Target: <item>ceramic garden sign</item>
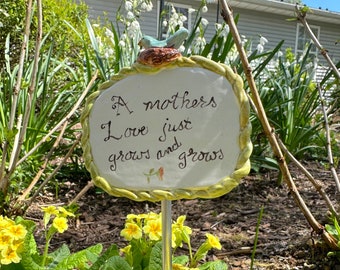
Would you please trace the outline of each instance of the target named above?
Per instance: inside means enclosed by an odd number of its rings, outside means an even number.
[[[113,196],[124,197],[138,201],[153,201],[218,197],[227,193],[239,184],[240,179],[249,173],[250,167],[249,157],[252,147],[250,140],[249,106],[241,78],[225,65],[216,63],[200,56],[182,57],[177,50],[169,48],[151,48],[144,51],[137,62],[132,67],[123,69],[100,87],[100,89],[89,97],[81,120],[84,131],[82,141],[86,167],[90,172],[95,184]]]

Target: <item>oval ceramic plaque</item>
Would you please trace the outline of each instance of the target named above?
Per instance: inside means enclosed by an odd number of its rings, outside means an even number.
[[[250,140],[249,107],[247,98],[243,90],[242,80],[226,66],[220,65],[201,57],[179,58],[168,66],[160,69],[136,64],[131,68],[122,70],[119,74],[114,76],[89,98],[82,119],[84,134],[82,142],[84,150],[85,163],[96,185],[115,196],[123,196],[135,200],[171,200],[185,198],[211,198],[220,196],[228,192],[237,185],[242,177],[248,174],[250,167],[249,158],[252,146]]]

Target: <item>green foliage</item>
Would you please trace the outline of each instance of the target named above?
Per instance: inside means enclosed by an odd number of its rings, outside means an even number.
[[[160,223],[160,215],[153,213],[137,215],[128,215],[125,227],[121,232],[121,235],[130,239],[128,245],[119,252],[117,246],[113,244],[104,253],[102,244],[94,245],[74,253],[71,252],[65,243],[54,252],[48,253],[49,245],[52,238],[57,232],[62,233],[66,230],[68,218],[76,216],[62,207],[49,206],[41,208],[44,213],[43,220],[46,244],[43,254],[40,254],[35,241],[34,235],[35,223],[18,217],[15,224],[11,219],[1,217],[0,221],[3,225],[14,226],[18,225],[23,226],[21,230],[26,234],[21,234],[24,241],[22,249],[15,249],[15,254],[21,255],[18,261],[5,262],[1,257],[0,268],[7,270],[15,269],[20,270],[67,270],[76,269],[81,270],[85,269],[92,270],[127,270],[131,269],[142,270],[162,270],[162,240],[160,236],[152,240],[155,234],[159,234],[161,230]],[[227,269],[227,265],[221,261],[206,262],[201,263],[210,249],[215,248],[222,248],[217,237],[207,233],[207,239],[197,250],[193,259],[191,253],[191,246],[188,245],[190,249],[189,256],[183,255],[176,257],[173,252],[173,265],[182,269],[197,269],[223,270]],[[172,228],[174,234],[172,237],[181,247],[182,243],[190,243],[190,239],[191,229],[183,224],[186,216],[181,216],[173,223]],[[138,234],[130,228],[136,229],[140,226],[145,234]],[[175,245],[174,252],[179,246]],[[1,233],[8,233],[6,230]],[[131,227],[131,224],[136,225]]]
[[[228,269],[228,265],[225,262],[221,261],[210,261],[212,262],[208,262],[203,265],[198,267],[201,270],[226,270]]]
[[[90,59],[83,47],[87,40],[84,34],[86,30],[85,19],[87,15],[87,7],[83,4],[78,4],[73,1],[63,0],[43,1],[43,41],[36,49],[35,37],[37,29],[36,6],[33,6],[28,46],[21,52],[21,45],[24,29],[25,1],[5,1],[0,3],[0,12],[7,15],[0,20],[3,26],[0,39],[6,42],[0,42],[0,56],[2,60],[0,68],[0,139],[4,145],[0,150],[0,183],[1,189],[0,212],[10,212],[15,210],[9,208],[9,204],[19,206],[11,201],[18,199],[17,194],[29,187],[28,195],[34,187],[35,183],[29,186],[31,180],[37,178],[36,183],[42,177],[52,173],[57,160],[66,155],[77,134],[73,126],[78,122],[79,114],[75,107],[80,105],[78,101],[92,77],[95,70],[90,65]],[[20,52],[24,55],[24,62],[19,65],[18,60]],[[64,130],[60,127],[64,122],[69,123]],[[59,136],[63,137],[63,144],[59,144]],[[49,160],[54,160],[54,162],[44,164]],[[75,114],[68,115],[73,109]],[[77,160],[77,153],[73,159]],[[25,211],[16,209],[16,212]],[[12,30],[14,24],[16,31]],[[40,53],[36,57],[34,53]],[[49,177],[53,180],[53,176]]]
[[[161,242],[157,242],[152,249],[150,256],[149,267],[149,269],[160,270],[162,270],[162,244]]]
[[[70,255],[66,256],[65,257],[62,261],[58,263],[56,267],[49,269],[62,270],[81,269],[88,269],[89,264],[90,264],[94,263],[97,259],[102,250],[102,246],[101,244],[97,244],[97,245],[92,246],[80,251]]]
[[[65,21],[74,26],[77,27],[78,31],[84,32],[85,28],[84,21],[87,17],[87,6],[82,2],[76,2],[72,0],[43,0],[43,14],[44,18],[43,27],[43,33],[46,39],[42,49],[47,51],[51,44],[55,44],[53,54],[62,59],[67,58],[70,63],[77,60],[82,47],[82,40],[70,29],[66,26]],[[23,0],[13,1],[5,0],[0,2],[0,15],[2,15],[0,21],[2,24],[0,36],[0,71],[6,64],[5,57],[8,52],[12,65],[16,65],[18,62],[23,36],[23,30],[25,26],[25,18],[27,1]],[[30,38],[29,50],[33,55],[35,38],[37,30],[37,21],[36,12],[32,12],[32,25],[30,33]],[[9,36],[10,50],[5,48],[6,40]]]
[[[319,149],[325,144],[319,134],[322,128],[322,118],[318,110],[320,102],[317,88],[313,76],[313,63],[309,53],[310,46],[305,52],[301,59],[296,59],[289,49],[284,57],[278,57],[277,63],[272,70],[264,69],[263,80],[260,76],[258,79],[258,87],[261,99],[265,109],[268,118],[275,131],[291,153],[299,159],[310,157],[316,148]],[[265,138],[262,133],[262,129],[258,121],[254,118],[252,122],[253,126],[253,132],[254,154],[257,157],[270,157],[270,148]],[[260,158],[256,161],[264,162]]]
[[[9,62],[6,68],[7,72],[0,73],[0,87],[3,91],[0,95],[0,141],[9,141],[9,146],[6,151],[9,157],[15,150],[15,136],[20,131],[18,127],[24,118],[27,117],[27,128],[24,138],[19,159],[23,158],[32,149],[59,123],[64,119],[77,101],[85,86],[80,83],[74,83],[81,80],[77,71],[68,65],[66,59],[61,61],[53,57],[53,45],[49,50],[40,57],[37,71],[36,86],[33,92],[32,102],[28,100],[30,84],[33,78],[32,69],[33,62],[28,59],[23,68],[23,83],[18,95],[17,111],[18,113],[14,128],[10,131],[9,124],[11,115],[12,105],[10,97],[14,95],[14,86],[17,82],[17,76],[18,66],[14,66],[11,70]],[[14,173],[10,180],[9,193],[15,194],[29,185],[28,180],[34,178],[34,173],[38,171],[42,164],[43,159],[50,150],[56,141],[58,132],[55,132],[42,143],[37,151],[36,151],[23,162],[17,165]],[[69,119],[69,125],[65,132],[65,140],[74,139],[74,130],[70,129],[77,122],[77,117]],[[64,156],[68,149],[60,149],[60,151],[54,153],[54,158],[58,155]],[[30,112],[25,112],[29,102],[32,109]],[[0,154],[4,155],[1,149]]]
[[[112,256],[114,257],[110,257],[103,265],[100,269],[101,270],[132,270],[131,266],[122,258],[119,256]]]
[[[89,269],[90,270],[97,270],[101,269],[101,267],[103,264],[104,266],[107,261],[108,263],[109,258],[114,257],[120,256],[119,255],[118,247],[114,244],[113,244],[99,257],[98,258],[92,265]]]
[[[20,53],[22,34],[22,29],[24,28],[25,16],[25,0],[11,1],[13,0],[2,0],[0,3],[0,24],[2,25],[0,33],[0,70],[4,67],[5,59],[5,51],[13,62],[18,62],[19,53]],[[6,50],[5,46],[7,42],[7,38],[10,33],[11,50]]]
[[[331,219],[332,224],[326,224],[325,227],[326,231],[332,236],[334,237],[337,242],[338,247],[340,248],[340,226],[335,216],[334,215]],[[330,256],[334,256],[338,258],[340,261],[340,251],[331,251],[326,255]]]

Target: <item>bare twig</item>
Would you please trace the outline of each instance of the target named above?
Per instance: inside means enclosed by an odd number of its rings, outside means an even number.
[[[63,137],[65,131],[68,124],[68,121],[66,121],[63,125],[57,138],[53,145],[46,156],[45,157],[44,162],[40,169],[33,179],[30,184],[26,189],[21,196],[18,197],[17,201],[19,202],[24,200],[29,194],[41,177],[43,173],[47,167],[50,158],[55,150],[58,146],[60,142]]]
[[[330,167],[331,172],[334,178],[338,191],[339,193],[340,191],[340,184],[336,169],[334,165],[334,161],[332,151],[331,143],[330,130],[328,120],[327,112],[325,107],[323,97],[322,99],[322,94],[320,84],[317,85],[317,86],[321,102],[321,108],[323,113],[324,119],[325,128],[326,136],[326,145]]]
[[[69,204],[70,205],[76,203],[90,188],[94,187],[94,184],[92,180],[90,182],[89,180],[87,184],[76,196]]]
[[[321,184],[317,181],[315,179],[309,171],[302,165],[286,147],[282,141],[278,138],[278,142],[279,142],[281,148],[284,152],[294,164],[296,164],[298,167],[305,175],[319,193],[326,203],[330,212],[331,212],[335,215],[338,216],[338,214],[334,207],[334,206],[323,188]]]
[[[8,171],[3,179],[2,179],[0,187],[6,197],[8,189],[10,176],[12,175],[16,167],[16,163],[19,157],[26,133],[30,116],[34,93],[36,85],[36,80],[38,69],[40,53],[40,47],[42,39],[42,5],[41,0],[37,0],[37,13],[38,23],[37,34],[36,38],[35,51],[33,63],[32,76],[30,83],[29,89],[27,95],[27,100],[25,106],[25,110],[23,116],[23,121],[22,126],[20,130],[18,142],[16,145],[17,147],[12,149],[10,160],[13,161],[11,165],[8,169]],[[13,95],[16,96],[16,93]]]
[[[25,23],[25,27],[23,35],[23,41],[21,46],[21,50],[19,60],[19,65],[16,82],[13,93],[13,98],[12,102],[8,128],[12,131],[14,124],[16,115],[17,107],[17,103],[20,89],[21,89],[22,78],[24,66],[24,62],[28,46],[29,39],[30,33],[31,17],[33,13],[32,10],[32,0],[28,0],[27,3],[26,8]],[[7,159],[7,153],[9,145],[9,138],[6,138],[3,148],[0,169],[0,188],[2,191],[7,184],[3,178],[5,171]]]
[[[11,157],[14,161],[11,167],[9,167],[9,176],[13,173],[17,165],[16,163],[19,157],[21,151],[21,147],[24,141],[26,134],[27,129],[32,108],[33,99],[34,93],[36,87],[37,75],[39,63],[40,53],[40,49],[42,38],[42,19],[43,21],[42,12],[42,4],[41,0],[37,0],[37,12],[38,26],[36,39],[35,50],[34,58],[33,63],[32,78],[31,76],[30,84],[27,95],[27,100],[25,106],[25,110],[23,116],[23,122],[22,127],[20,131],[18,147],[14,149],[14,147],[12,153],[11,153],[13,157]]]
[[[239,53],[246,76],[247,81],[252,95],[253,100],[258,112],[259,118],[265,133],[270,143],[275,156],[276,156],[282,175],[296,203],[299,207],[308,222],[315,232],[321,235],[326,243],[337,251],[339,248],[335,239],[327,233],[323,226],[315,219],[299,193],[293,180],[282,152],[277,140],[273,129],[270,125],[265,112],[252,74],[252,70],[250,66],[237,29],[230,7],[227,5],[226,0],[220,0],[221,8],[221,14],[223,18],[229,26],[231,32],[236,46]]]
[[[39,187],[30,199],[26,206],[30,206],[46,184],[53,178],[60,169],[66,162],[73,152],[75,147],[77,146],[80,141],[81,137],[82,136],[78,136],[78,137],[74,142],[70,148],[68,152],[63,158],[58,165],[53,171],[52,173],[48,175],[48,176]]]
[[[308,34],[311,38],[316,47],[317,47],[322,55],[326,60],[336,76],[340,79],[340,73],[339,71],[329,56],[328,53],[327,49],[324,48],[321,44],[318,39],[314,34],[309,25],[306,19],[307,10],[296,5],[295,9],[297,17],[297,18],[304,26]]]

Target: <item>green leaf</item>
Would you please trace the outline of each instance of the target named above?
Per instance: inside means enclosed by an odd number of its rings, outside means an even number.
[[[333,236],[337,238],[338,238],[338,232],[333,225],[326,224],[325,227],[327,232],[331,234]]]
[[[47,266],[47,269],[54,269],[61,261],[65,259],[70,255],[70,251],[67,245],[65,244],[64,243],[61,247],[54,252],[48,255],[52,258],[52,262]]]
[[[92,263],[96,261],[98,257],[102,250],[102,244],[97,244],[97,245],[89,247],[89,248],[82,250],[69,256],[60,262],[54,269],[57,270],[65,270],[70,269],[70,270],[75,268],[84,267],[84,265],[87,265],[88,261]]]
[[[172,262],[178,264],[184,265],[189,262],[189,257],[187,255],[184,255],[180,256],[174,257]]]
[[[118,256],[119,254],[118,247],[114,244],[113,244],[101,255],[89,269],[90,270],[97,270],[101,269],[100,267],[108,260],[112,257],[114,256]]]
[[[340,234],[340,227],[336,218],[334,218],[334,226],[337,232],[338,237]]]
[[[24,269],[21,263],[17,263],[17,264],[12,263],[8,265],[1,265],[0,268],[2,270],[25,270],[25,267]]]
[[[199,267],[200,270],[226,270],[228,269],[228,265],[223,261],[219,260],[220,261],[216,261],[208,262],[200,266]]]
[[[149,269],[156,270],[162,270],[162,242],[159,242],[155,244],[155,245],[152,249],[150,257],[149,265]]]
[[[122,258],[119,256],[114,256],[107,260],[107,262],[99,269],[102,270],[132,270],[132,269],[128,263]]]
[[[20,264],[21,264],[24,269],[35,270],[43,270],[44,268],[39,265],[39,262],[41,262],[41,256],[39,256],[37,249],[37,247],[33,233],[35,229],[36,225],[33,221],[25,220],[23,220],[18,223],[26,227],[27,233],[24,241],[23,248],[23,252],[21,253],[22,259]]]

